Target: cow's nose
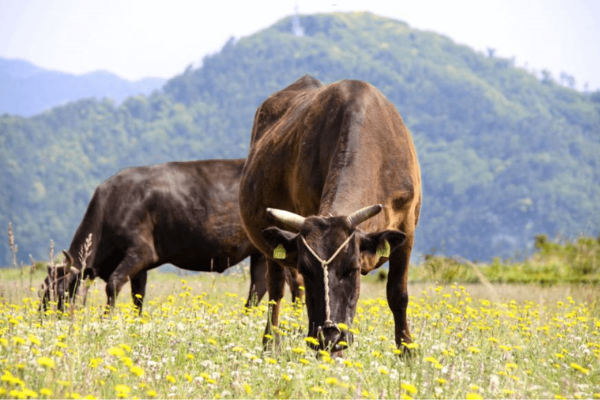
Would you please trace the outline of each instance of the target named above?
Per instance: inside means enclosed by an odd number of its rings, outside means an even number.
[[[340,340],[341,336],[341,332],[338,327],[334,325],[334,326],[323,328],[321,332],[320,339],[323,348],[330,349],[334,347]]]

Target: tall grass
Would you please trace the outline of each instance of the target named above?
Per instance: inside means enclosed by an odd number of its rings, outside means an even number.
[[[243,308],[248,282],[244,275],[217,276],[202,274],[182,279],[171,274],[151,272],[144,312],[138,317],[127,292],[122,293],[115,311],[109,317],[103,317],[104,296],[103,283],[93,283],[87,307],[78,306],[63,314],[52,309],[43,314],[38,311],[39,301],[34,291],[7,292],[6,286],[19,286],[18,276],[2,273],[0,286],[5,296],[0,301],[0,398],[133,398],[482,398],[566,398],[600,396],[600,323],[597,291],[588,288],[570,296],[556,288],[526,287],[530,296],[537,291],[541,302],[524,299],[505,299],[500,286],[501,301],[491,301],[489,292],[482,286],[411,284],[409,318],[415,343],[410,357],[400,358],[393,342],[393,319],[384,297],[385,285],[370,277],[365,278],[353,329],[356,341],[341,359],[331,359],[327,353],[316,353],[306,346],[307,317],[303,307],[284,302],[280,328],[281,342],[276,352],[263,352],[262,335],[266,318],[266,302],[250,310]],[[544,294],[553,290],[552,298]]]

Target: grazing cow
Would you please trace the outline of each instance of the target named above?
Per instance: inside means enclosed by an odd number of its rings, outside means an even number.
[[[250,256],[251,285],[247,305],[255,298],[259,302],[266,291],[265,279],[266,267],[264,257],[251,243],[241,224],[238,202],[239,181],[244,163],[244,159],[232,160],[212,160],[170,163],[125,169],[102,183],[96,190],[68,251],[64,251],[65,264],[62,268],[50,269],[45,284],[42,306],[45,310],[52,289],[57,295],[61,310],[63,295],[73,296],[81,279],[100,277],[107,282],[106,291],[109,306],[114,306],[115,299],[124,284],[129,280],[134,304],[141,310],[146,284],[148,270],[169,263],[186,270],[221,272]],[[293,299],[298,296],[300,280],[290,279]],[[91,247],[86,249],[86,241],[91,233]],[[86,260],[86,267],[82,269],[82,259]],[[91,254],[85,259],[86,251]]]
[[[310,76],[304,76],[291,85],[267,98],[258,109],[255,116],[249,153],[240,183],[240,211],[243,224],[251,240],[267,257],[267,288],[272,309],[265,333],[271,333],[271,327],[277,326],[280,303],[284,288],[284,267],[298,270],[304,279],[309,322],[308,336],[318,339],[319,345],[313,347],[339,352],[353,339],[351,333],[338,327],[339,322],[350,326],[355,314],[360,288],[360,273],[366,274],[389,260],[387,298],[395,320],[395,340],[398,347],[411,341],[406,315],[408,302],[407,281],[409,261],[422,198],[420,171],[416,153],[410,135],[394,105],[376,87],[362,81],[344,80],[324,86]],[[267,346],[269,336],[264,336],[263,343]]]

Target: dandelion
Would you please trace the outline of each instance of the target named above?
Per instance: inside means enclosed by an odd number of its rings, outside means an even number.
[[[282,374],[281,378],[282,376],[282,380],[283,379],[289,382],[292,380],[290,376],[286,374]]]
[[[471,346],[467,348],[467,350],[475,354],[480,353],[481,351],[481,350],[474,346]]]
[[[265,361],[266,361],[271,364],[277,364],[277,360],[269,357],[265,357]]]
[[[107,352],[111,355],[116,357],[120,357],[124,356],[125,353],[124,352],[121,348],[117,347],[111,347],[113,348],[109,348]]]
[[[293,352],[297,354],[302,355],[307,351],[305,349],[296,347],[292,349],[292,353]]]
[[[186,356],[186,358],[190,360],[194,360],[194,358],[195,358],[193,354],[188,353]]]
[[[37,359],[37,363],[42,366],[49,368],[53,368],[55,367],[55,363],[53,359],[46,357],[41,357]]]
[[[307,337],[303,339],[308,343],[315,345],[319,345],[319,344],[318,340],[313,337]]]
[[[325,379],[325,383],[329,385],[338,385],[339,383],[339,382],[336,378],[332,377],[329,377]]]
[[[54,393],[49,389],[45,388],[41,388],[43,389],[40,389],[40,394],[41,396],[45,396],[47,397],[52,395]]]
[[[192,376],[186,373],[185,375],[184,373],[184,376],[188,381],[189,382],[191,383],[193,378]]]
[[[34,391],[30,389],[24,388],[22,391],[20,396],[18,397],[21,398],[37,398],[38,396],[38,394]]]
[[[585,368],[580,365],[575,363],[572,363],[570,364],[571,368],[572,368],[586,375],[588,375],[590,371],[589,369]]]
[[[154,390],[151,389],[147,391],[146,394],[148,397],[152,397],[153,398],[158,396],[157,392]]]
[[[326,394],[327,392],[326,390],[318,386],[314,386],[310,388],[310,390],[316,393]]]
[[[131,366],[130,368],[130,372],[135,375],[139,377],[143,376],[144,372],[144,371],[141,367],[137,366]]]
[[[26,340],[20,337],[13,337],[12,340],[14,345],[24,345],[26,344]]]
[[[252,393],[252,389],[251,386],[246,383],[243,386],[244,390],[247,395],[250,395]]]
[[[385,367],[381,367],[379,370],[379,372],[383,375],[388,375],[389,373],[388,369]]]
[[[466,394],[466,400],[482,400],[483,398],[482,396],[477,393],[470,392]]]
[[[415,343],[416,342],[408,343],[402,342],[402,345],[406,347],[408,349],[415,349],[419,348],[419,344]]]
[[[28,339],[32,344],[40,346],[41,344],[41,340],[35,336],[33,335],[28,335]]]
[[[131,352],[131,347],[126,344],[119,344],[119,347],[128,352]]]
[[[417,388],[413,385],[408,383],[401,383],[401,388],[407,392],[414,395],[415,394],[419,393],[418,392]]]
[[[129,397],[130,392],[131,394],[131,389],[129,386],[122,384],[120,384],[115,386],[115,390],[117,393],[117,397],[120,398],[124,398]]]
[[[167,375],[166,378],[166,380],[173,384],[177,383],[176,382],[176,378],[175,377],[171,375]]]

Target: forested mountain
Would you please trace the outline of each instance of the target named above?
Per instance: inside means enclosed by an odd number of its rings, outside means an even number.
[[[176,160],[244,157],[247,151],[255,109],[269,95],[307,73],[325,83],[347,78],[366,80],[380,89],[397,107],[413,135],[422,168],[424,200],[416,241],[416,251],[458,255],[479,260],[523,254],[539,232],[552,236],[598,235],[600,224],[600,93],[583,93],[559,85],[547,75],[541,80],[506,59],[487,57],[438,34],[412,29],[405,23],[365,13],[300,16],[304,37],[292,35],[291,18],[251,36],[228,42],[220,53],[204,58],[202,68],[189,69],[167,82],[162,90],[149,96],[130,97],[120,105],[107,101],[85,100],[61,106],[31,118],[4,116],[0,119],[0,208],[0,227],[13,222],[21,260],[31,253],[37,258],[46,257],[49,240],[54,239],[59,249],[67,247],[97,184],[124,167]],[[0,259],[6,264],[11,259],[6,241],[0,243]]]
[[[23,116],[30,116],[59,105],[84,98],[95,97],[100,99],[109,98],[119,102],[132,95],[149,94],[154,90],[159,89],[166,80],[161,78],[147,78],[137,81],[129,81],[110,73],[101,71],[80,75],[76,75],[42,69],[26,61],[0,58],[0,113],[17,114]]]

